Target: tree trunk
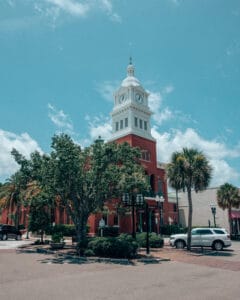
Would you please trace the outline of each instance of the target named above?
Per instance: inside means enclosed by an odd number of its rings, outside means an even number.
[[[41,230],[41,244],[43,244],[43,234],[44,234],[43,230]]]
[[[191,188],[189,188],[187,189],[188,199],[189,210],[188,217],[188,224],[187,241],[187,250],[190,251],[191,249],[191,238],[192,222],[192,210],[193,212],[192,205],[192,201]]]
[[[86,246],[86,228],[87,224],[88,216],[81,216],[81,217],[77,219],[77,223],[75,224],[76,228],[77,247],[77,250],[79,255],[83,255],[84,250]]]
[[[228,215],[229,229],[230,236],[233,234],[232,229],[231,214],[232,208],[233,207],[229,206],[228,211]]]

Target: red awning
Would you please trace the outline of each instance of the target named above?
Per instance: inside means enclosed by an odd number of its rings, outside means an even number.
[[[240,220],[240,211],[232,211],[231,214],[231,218],[234,219],[236,218],[237,220],[239,218]]]

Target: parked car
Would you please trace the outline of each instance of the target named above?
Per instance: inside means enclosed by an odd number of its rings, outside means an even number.
[[[18,240],[20,240],[22,236],[21,232],[15,226],[4,224],[0,224],[0,240],[7,240],[8,238],[12,238]]]
[[[230,247],[231,243],[230,236],[225,229],[221,228],[196,228],[192,230],[191,235],[191,247],[211,247],[216,250],[219,251],[226,247]],[[176,234],[170,236],[170,245],[179,249],[183,249],[187,244],[187,234]]]

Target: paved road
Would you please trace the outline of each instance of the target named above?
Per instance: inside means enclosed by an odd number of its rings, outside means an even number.
[[[28,240],[19,240],[21,241],[14,240],[10,240],[4,241],[0,240],[0,250],[15,249],[18,247],[23,245],[32,243],[32,241]]]
[[[159,252],[163,255],[170,251],[173,256],[172,261],[159,264],[140,264],[127,266],[103,263],[99,264],[93,263],[79,264],[76,260],[62,259],[62,257],[43,254],[35,254],[10,252],[0,251],[0,299],[17,300],[53,299],[64,300],[68,299],[75,300],[100,300],[104,299],[109,300],[126,300],[143,300],[170,299],[198,300],[207,299],[215,300],[238,299],[240,293],[239,276],[240,274],[238,270],[225,269],[220,266],[205,265],[196,263],[199,259],[209,259],[213,261],[226,261],[225,257],[212,257],[196,254],[190,255],[182,251],[171,249],[166,247],[166,249]],[[227,262],[238,262],[239,257],[235,255]],[[186,261],[179,261],[180,255],[185,256]],[[240,244],[236,244],[237,249]],[[195,259],[195,263],[190,261]]]

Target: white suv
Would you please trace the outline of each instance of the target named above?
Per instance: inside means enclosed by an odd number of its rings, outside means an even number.
[[[221,251],[223,248],[231,246],[231,243],[230,236],[225,229],[221,228],[196,228],[192,230],[191,245],[191,247],[211,247],[217,251]],[[179,249],[180,249],[184,248],[187,244],[187,234],[176,234],[170,236],[170,245]]]

